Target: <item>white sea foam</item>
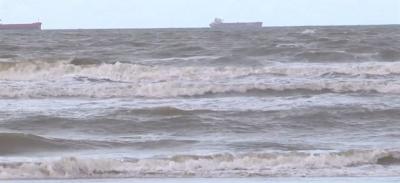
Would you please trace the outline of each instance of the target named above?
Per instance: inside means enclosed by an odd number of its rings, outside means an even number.
[[[0,96],[4,98],[30,98],[53,97],[83,97],[102,98],[125,97],[152,97],[157,98],[187,96],[200,96],[208,94],[243,93],[255,90],[263,92],[267,95],[269,91],[288,91],[301,90],[321,92],[327,91],[334,92],[376,92],[390,94],[400,94],[400,81],[375,80],[339,79],[322,79],[318,80],[302,79],[275,79],[265,78],[246,81],[234,81],[222,83],[199,82],[195,83],[180,81],[181,80],[155,83],[138,83],[82,82],[83,83],[70,82],[0,82]]]
[[[108,177],[234,177],[269,176],[396,176],[400,174],[399,161],[399,153],[395,151],[379,150],[361,150],[357,151],[352,151],[333,153],[305,153],[300,152],[278,153],[260,153],[240,154],[236,155],[232,154],[218,154],[202,156],[194,155],[178,155],[173,157],[165,158],[136,159],[132,158],[116,159],[101,159],[77,157],[67,157],[59,159],[47,160],[39,160],[30,162],[8,163],[4,163],[0,164],[0,178],[6,179],[15,178],[85,178]]]
[[[133,100],[127,99],[106,99],[102,100],[68,99],[29,99],[21,100],[17,99],[13,100],[8,99],[4,100],[0,100],[0,107],[4,115],[10,118],[22,118],[21,113],[28,116],[32,115],[55,116],[61,117],[86,118],[92,116],[111,115],[108,113],[113,113],[120,110],[148,110],[185,111],[189,112],[194,111],[216,111],[220,112],[229,111],[241,112],[248,111],[266,111],[291,110],[313,108],[329,108],[346,107],[351,108],[356,106],[360,111],[367,110],[371,111],[378,110],[384,110],[400,108],[400,99],[397,95],[375,96],[348,96],[344,94],[321,94],[310,97],[308,96],[301,96],[297,97],[289,96],[278,97],[274,96],[260,97],[238,97],[206,98],[188,98],[182,99],[178,98],[168,99],[137,99]]]
[[[275,63],[266,66],[254,67],[242,67],[232,66],[214,67],[188,66],[184,67],[170,66],[149,66],[123,63],[90,65],[74,65],[67,62],[57,62],[53,63],[47,62],[37,62],[0,64],[0,80],[56,80],[67,77],[84,77],[117,81],[133,82],[146,80],[152,82],[168,80],[180,80],[184,81],[191,80],[209,80],[233,78],[251,75],[270,74],[298,77],[318,77],[323,75],[335,73],[355,76],[360,75],[379,75],[400,74],[400,62],[373,62],[351,63]]]
[[[196,96],[208,94],[229,93],[245,93],[252,90],[273,90],[277,91],[294,90],[302,90],[319,91],[328,90],[334,92],[358,92],[358,91],[400,94],[400,82],[394,79],[400,72],[400,62],[380,62],[348,63],[318,64],[290,63],[291,64],[275,63],[261,67],[235,67],[231,66],[217,67],[199,67],[189,66],[185,67],[169,66],[148,66],[122,63],[93,65],[75,65],[64,62],[51,63],[45,62],[29,63],[14,63],[0,70],[0,96],[8,98],[19,97],[121,97],[159,97]],[[370,74],[378,77],[368,78]],[[394,75],[393,77],[385,78],[389,75]]]

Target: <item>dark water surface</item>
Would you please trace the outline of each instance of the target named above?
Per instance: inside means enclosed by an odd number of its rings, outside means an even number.
[[[340,27],[267,28],[257,31],[212,31],[208,29],[116,30],[67,30],[32,32],[0,32],[0,179],[25,178],[38,178],[171,177],[273,177],[324,176],[400,176],[400,26],[348,26]]]

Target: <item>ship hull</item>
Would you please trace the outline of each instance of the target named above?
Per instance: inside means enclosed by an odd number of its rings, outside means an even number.
[[[212,24],[209,26],[213,29],[222,29],[235,30],[239,29],[240,30],[246,30],[257,29],[261,29],[263,24],[262,22],[252,22],[248,23],[226,23]]]
[[[0,24],[0,30],[41,30],[41,27],[42,23],[38,22],[39,23],[23,24]]]

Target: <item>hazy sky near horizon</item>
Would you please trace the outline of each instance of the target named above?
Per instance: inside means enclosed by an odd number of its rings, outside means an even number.
[[[228,21],[263,21],[266,26],[318,25],[352,25],[375,24],[400,24],[400,0],[0,0],[0,17],[3,23],[14,23],[40,21],[44,23],[44,28],[50,29],[69,28],[145,28],[168,27],[206,27],[216,17],[220,17]]]

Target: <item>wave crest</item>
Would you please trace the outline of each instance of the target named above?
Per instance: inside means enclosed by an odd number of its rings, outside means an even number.
[[[82,140],[78,139],[74,140],[61,139],[57,138],[49,138],[30,134],[16,133],[0,133],[0,147],[6,147],[4,148],[0,148],[0,156],[12,156],[25,155],[35,153],[63,152],[67,152],[79,150],[90,150],[97,149],[118,148],[141,149],[161,149],[182,147],[187,145],[191,145],[198,142],[194,140],[179,140],[167,139],[153,140],[131,141],[122,141],[88,140]]]
[[[291,153],[271,153],[227,154],[202,155],[204,156],[192,155],[179,155],[167,158],[161,158],[139,159],[134,158],[114,159],[98,159],[74,157],[67,157],[59,159],[35,161],[36,162],[0,163],[0,178],[88,178],[111,177],[238,177],[261,176],[374,176],[397,175],[399,170],[385,167],[390,166],[398,167],[400,155],[398,151],[378,150],[359,150],[353,151],[322,153],[290,152]],[[367,166],[370,171],[365,171]]]
[[[0,96],[5,98],[26,97],[38,98],[43,97],[102,97],[106,98],[117,97],[151,97],[160,98],[164,97],[197,96],[211,94],[244,93],[255,90],[264,92],[279,91],[304,90],[322,92],[326,91],[333,92],[361,92],[400,93],[400,83],[396,81],[400,74],[400,62],[389,63],[385,62],[373,63],[369,62],[361,63],[309,64],[292,63],[288,64],[278,63],[260,67],[234,67],[230,66],[212,67],[201,67],[187,66],[183,67],[165,66],[150,66],[120,63],[110,64],[87,64],[79,65],[60,62],[55,63],[42,62],[38,63],[6,63],[0,64]]]
[[[201,83],[188,83],[176,81],[159,83],[149,83],[145,84],[129,83],[100,82],[94,83],[83,82],[75,85],[71,84],[66,87],[66,84],[50,83],[39,82],[34,84],[30,83],[24,84],[7,82],[3,82],[0,92],[0,97],[5,98],[31,98],[54,97],[77,97],[100,98],[108,98],[144,97],[157,98],[180,97],[186,97],[203,96],[221,94],[245,94],[252,92],[264,95],[280,93],[284,92],[293,93],[297,91],[302,92],[309,91],[309,93],[324,93],[328,92],[343,93],[356,92],[373,93],[400,94],[400,83],[395,81],[359,80],[344,80],[339,82],[336,80],[312,80],[294,79],[290,81],[286,80],[260,81],[253,83]]]
[[[104,63],[100,63],[96,60],[88,58],[82,59],[75,59],[71,61],[45,62],[18,62],[12,63],[6,62],[0,63],[0,79],[5,80],[54,80],[69,77],[84,77],[102,79],[107,79],[115,81],[136,82],[136,81],[145,80],[152,82],[174,80],[179,79],[186,80],[213,80],[221,78],[234,78],[252,75],[269,74],[281,76],[293,76],[300,77],[305,76],[309,77],[311,76],[318,77],[332,73],[336,73],[353,76],[364,75],[381,75],[400,74],[400,62],[372,62],[350,63],[332,63],[328,64],[316,63],[273,63],[268,65],[262,66],[239,67],[235,66],[210,66],[206,67],[196,66],[184,66],[180,67],[168,66],[151,66],[123,63],[118,62],[113,64]]]
[[[14,155],[24,153],[28,154],[33,152],[46,151],[59,151],[69,149],[78,148],[78,146],[74,146],[60,140],[50,139],[34,135],[29,134],[13,133],[0,133],[0,148],[0,155]]]

